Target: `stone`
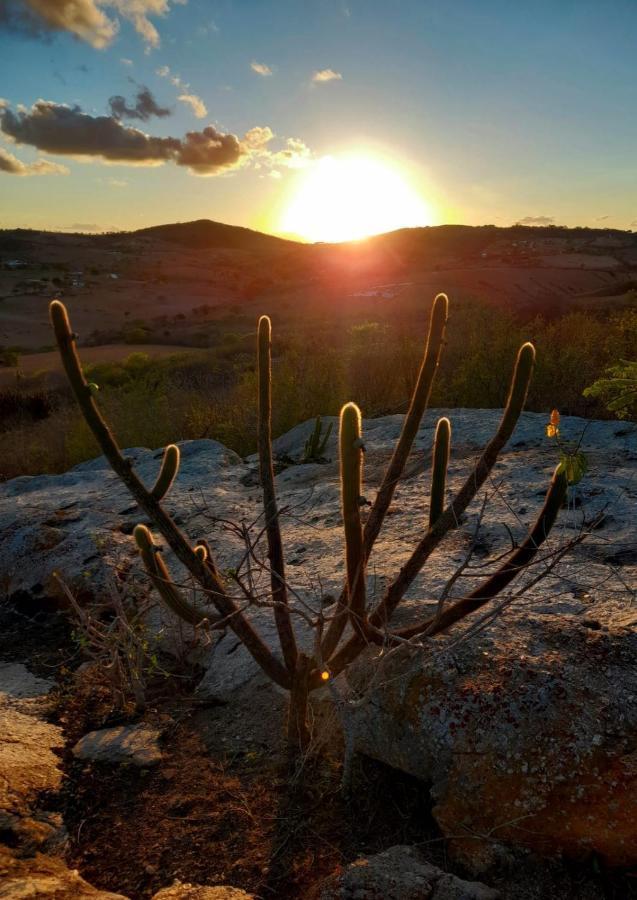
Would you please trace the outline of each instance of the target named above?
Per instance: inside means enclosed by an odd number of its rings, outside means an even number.
[[[394,846],[379,854],[357,860],[345,868],[343,872],[327,879],[319,890],[319,900],[497,900],[499,893],[480,883],[468,882],[446,873],[428,862],[417,848],[406,846]]]
[[[115,764],[127,763],[143,768],[151,767],[159,764],[163,757],[158,742],[161,734],[159,730],[142,724],[101,729],[88,733],[77,742],[72,751],[76,758],[95,762]]]
[[[0,900],[44,900],[49,897],[53,900],[129,900],[125,895],[100,890],[92,886],[82,878],[76,870],[69,869],[61,860],[40,854],[28,859],[17,858],[0,846]]]
[[[11,842],[19,853],[33,852],[37,849],[58,849],[64,844],[65,833],[60,816],[56,813],[39,809],[39,795],[58,791],[63,777],[57,752],[64,746],[63,732],[60,728],[44,720],[42,703],[53,684],[34,675],[22,663],[0,664],[0,829],[11,838]]]
[[[247,893],[240,889],[224,885],[218,886],[204,886],[188,884],[176,881],[169,887],[164,888],[152,896],[151,900],[255,900],[254,895]]]

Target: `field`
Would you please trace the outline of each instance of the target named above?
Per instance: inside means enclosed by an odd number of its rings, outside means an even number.
[[[27,231],[0,232],[0,373],[2,477],[63,470],[97,452],[78,418],[62,376],[48,320],[48,303],[59,296],[69,309],[84,364],[92,367],[117,433],[126,445],[157,447],[173,439],[215,437],[242,454],[254,451],[254,329],[259,314],[269,313],[274,327],[276,434],[307,417],[336,414],[342,402],[355,397],[367,416],[403,411],[413,381],[432,297],[441,290],[451,297],[453,313],[434,402],[439,406],[490,407],[502,405],[511,361],[521,340],[533,340],[538,348],[538,364],[528,408],[597,417],[609,415],[603,402],[581,395],[612,363],[637,356],[637,234],[604,230],[517,227],[511,228],[448,226],[400,231],[349,244],[300,244],[242,229],[204,221],[108,235],[59,234]]]

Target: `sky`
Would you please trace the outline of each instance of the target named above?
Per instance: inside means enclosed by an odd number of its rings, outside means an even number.
[[[203,218],[311,239],[339,239],[410,224],[556,224],[637,229],[637,1],[627,0],[534,0],[533,4],[499,0],[227,0],[0,0],[0,226],[92,231],[126,229]]]

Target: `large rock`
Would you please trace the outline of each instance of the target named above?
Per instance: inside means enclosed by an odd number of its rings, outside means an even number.
[[[637,489],[634,476],[637,457],[637,428],[631,423],[591,422],[565,417],[560,425],[564,439],[582,439],[590,467],[552,537],[551,548],[577,534],[584,523],[605,507],[606,519],[540,583],[533,586],[496,621],[469,642],[452,647],[459,633],[435,644],[438,656],[405,651],[364,658],[351,672],[352,683],[367,694],[350,713],[359,749],[432,782],[438,820],[448,835],[472,834],[455,849],[476,866],[496,840],[521,843],[546,852],[596,853],[612,864],[637,862],[637,848],[630,822],[635,818],[635,622]],[[130,531],[141,515],[101,458],[62,475],[16,479],[0,487],[0,574],[11,595],[46,593],[51,572],[57,568],[76,589],[99,591],[110,564],[139,571]],[[289,466],[277,476],[288,577],[294,590],[293,615],[302,643],[312,640],[303,627],[303,603],[331,612],[323,598],[340,590],[344,572],[337,465]],[[255,459],[244,462],[214,441],[182,443],[183,466],[166,504],[192,539],[208,536],[222,568],[235,566],[245,548],[223,526],[222,520],[253,522],[260,511]],[[475,568],[455,585],[456,596],[524,533],[538,511],[558,453],[544,435],[545,416],[526,412],[489,480],[490,501],[476,547]],[[369,566],[369,596],[376,599],[407,558],[426,524],[428,480],[425,476],[436,419],[443,411],[429,411],[421,428],[406,476],[400,484]],[[267,681],[232,632],[214,635],[201,692],[224,701],[264,686]],[[481,506],[479,497],[412,587],[401,610],[403,621],[413,620],[429,606],[416,598],[436,597],[466,553],[474,534]],[[459,485],[499,420],[498,410],[458,410],[450,412],[454,428],[449,488]],[[367,499],[371,499],[400,427],[401,417],[391,416],[365,423]],[[305,423],[275,442],[278,453],[298,458],[313,423]],[[159,465],[159,452],[129,451],[147,482],[152,483]],[[277,641],[268,609],[256,608],[249,612],[277,653]],[[325,454],[335,459],[335,434]],[[259,591],[268,579],[256,572]],[[176,577],[183,575],[167,552]]]
[[[483,884],[476,882],[469,882],[447,873],[429,863],[417,849],[409,846],[394,846],[383,852],[367,858],[362,858],[347,866],[343,872],[328,879],[321,888],[318,900],[497,900],[499,893]]]

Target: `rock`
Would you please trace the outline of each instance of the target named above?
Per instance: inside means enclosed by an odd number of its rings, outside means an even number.
[[[637,583],[634,526],[637,516],[634,461],[637,456],[637,426],[563,417],[560,430],[567,441],[582,437],[590,468],[561,515],[551,546],[577,535],[584,522],[606,507],[606,526],[595,530],[541,582],[535,585],[469,642],[452,648],[462,629],[435,643],[436,656],[391,651],[380,661],[371,654],[352,667],[350,682],[366,698],[352,713],[358,749],[432,783],[438,821],[449,836],[468,828],[491,839],[455,842],[455,852],[477,870],[495,855],[493,840],[577,856],[596,851],[608,864],[636,864],[637,850],[631,823],[635,816],[636,649],[634,596]],[[99,592],[113,563],[137,573],[140,565],[128,529],[135,516],[129,497],[101,457],[64,475],[17,479],[0,486],[0,575],[9,592],[41,593],[56,568],[78,589]],[[339,596],[344,574],[337,463],[289,467],[276,478],[282,520],[283,541],[286,548],[304,547],[303,559],[287,571],[294,592],[291,606],[302,647],[312,641],[300,614],[302,602],[320,611],[323,595]],[[254,522],[260,511],[254,459],[244,462],[214,441],[181,443],[183,465],[165,506],[183,518],[182,527],[193,541],[207,535],[221,569],[236,566],[245,547],[224,530],[219,520]],[[479,450],[493,433],[500,415],[499,410],[430,410],[419,431],[412,457],[370,561],[367,592],[375,599],[408,558],[426,520],[428,480],[424,477],[437,418],[449,412],[453,425],[449,491],[464,481]],[[557,450],[545,439],[545,415],[525,412],[493,472],[477,562],[486,573],[514,540],[519,541],[536,515],[557,458]],[[201,695],[226,702],[259,689],[261,708],[269,708],[266,692],[274,690],[232,632],[215,632],[201,659],[207,671],[200,688]],[[466,554],[478,521],[481,503],[478,497],[412,586],[396,617],[406,624],[434,608],[418,598],[436,597]],[[365,494],[370,500],[402,424],[400,415],[365,421]],[[298,459],[313,422],[299,426],[275,442],[275,451]],[[158,453],[139,449],[127,452],[148,484],[153,483],[159,464]],[[247,612],[277,654],[279,645],[269,609],[253,608]],[[164,553],[177,581],[183,574],[170,552]],[[267,574],[256,571],[258,593],[267,589]],[[325,456],[335,459],[334,433]],[[459,579],[455,596],[472,581]]]
[[[61,729],[43,719],[45,697],[52,684],[33,675],[21,663],[0,664],[0,827],[19,854],[31,853],[38,849],[58,850],[65,841],[65,833],[59,814],[38,808],[40,795],[58,791],[62,778],[59,758],[55,751],[63,747],[64,741]]]
[[[138,724],[97,730],[87,734],[77,742],[72,751],[77,758],[103,763],[128,763],[143,768],[155,766],[162,760],[162,754],[158,743],[161,732],[144,724]]]
[[[62,861],[40,854],[28,859],[18,859],[7,850],[0,847],[0,899],[5,900],[38,900],[46,898],[53,900],[128,900],[124,895],[96,889],[83,879],[76,870],[69,869]]]
[[[573,618],[545,613],[528,617],[523,610],[511,611],[477,639],[465,641],[446,654],[440,641],[435,656],[402,649],[388,655],[381,664],[373,655],[356,661],[347,678],[364,691],[373,673],[376,686],[353,712],[356,749],[431,783],[435,817],[444,833],[450,837],[452,854],[471,871],[482,872],[495,862],[498,848],[494,841],[528,848],[543,854],[586,858],[594,853],[608,866],[630,866],[637,860],[637,757],[634,740],[637,728],[637,634],[608,621],[604,632],[578,628]]]
[[[424,857],[416,848],[405,846],[396,846],[368,858],[360,859],[347,866],[343,872],[327,879],[320,889],[319,900],[497,900],[499,893],[480,883],[464,881],[427,862]]]
[[[240,889],[224,885],[218,886],[204,886],[188,884],[175,881],[173,885],[162,889],[153,896],[150,900],[254,900],[254,895],[247,893]]]

